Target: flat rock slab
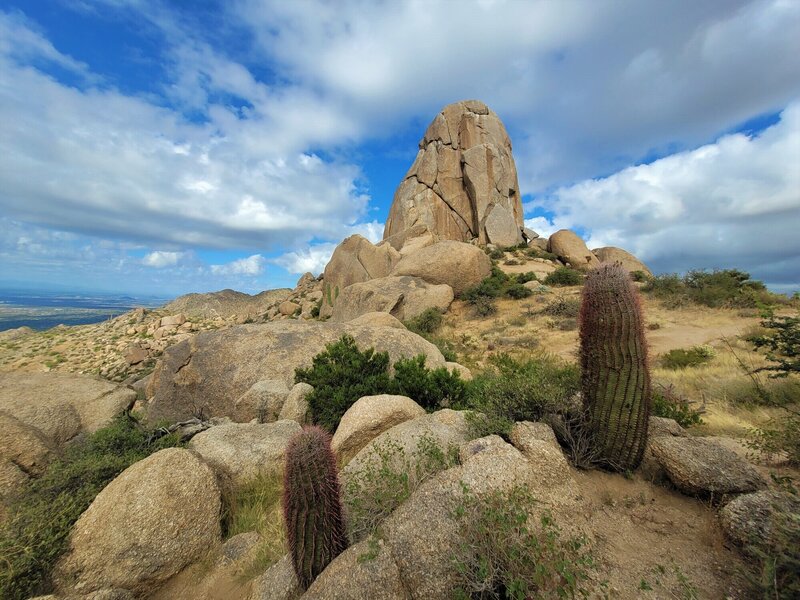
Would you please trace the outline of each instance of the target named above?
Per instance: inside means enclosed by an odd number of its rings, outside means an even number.
[[[753,466],[730,450],[711,440],[701,438],[662,436],[651,440],[649,447],[656,461],[661,465],[670,481],[685,494],[703,496],[745,493],[756,491],[765,487],[767,483]]]

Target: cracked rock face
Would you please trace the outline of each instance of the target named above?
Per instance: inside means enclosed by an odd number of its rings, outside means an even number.
[[[384,232],[384,239],[403,239],[402,233],[420,225],[438,239],[468,242],[477,239],[481,244],[492,243],[502,246],[510,246],[523,242],[520,231],[524,221],[517,174],[510,139],[499,117],[479,100],[469,100],[448,105],[432,121],[420,142],[418,155],[396,192]]]

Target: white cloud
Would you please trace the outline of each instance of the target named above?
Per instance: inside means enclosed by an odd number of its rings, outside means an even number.
[[[337,244],[329,243],[325,243],[312,246],[293,252],[287,253],[273,260],[274,263],[282,267],[293,274],[299,274],[309,272],[316,275],[322,272],[329,261]]]
[[[613,245],[625,248],[661,271],[697,268],[744,268],[774,284],[800,284],[800,167],[800,102],[795,102],[784,111],[779,122],[755,137],[739,134],[723,136],[715,143],[660,159],[650,164],[627,168],[604,179],[584,181],[558,190],[544,204],[555,213],[554,228],[581,228],[590,231],[589,246]]]
[[[181,259],[185,256],[185,252],[152,251],[143,257],[142,262],[144,265],[157,268],[162,268],[177,265]]]
[[[266,259],[258,253],[245,258],[239,259],[223,265],[211,265],[210,270],[213,275],[227,276],[236,275],[257,276],[263,272]]]
[[[532,217],[524,220],[525,227],[531,229],[540,235],[540,237],[548,237],[558,230],[546,217]]]

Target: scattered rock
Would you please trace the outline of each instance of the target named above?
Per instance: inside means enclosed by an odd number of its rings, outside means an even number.
[[[291,289],[283,288],[284,289],[268,290],[255,295],[251,295],[229,289],[216,292],[199,294],[188,294],[180,297],[165,306],[164,310],[169,313],[182,313],[192,318],[201,319],[212,319],[216,318],[227,319],[237,316],[253,316],[264,312],[272,306],[286,300],[291,294]]]
[[[435,117],[424,134],[417,157],[396,191],[384,232],[384,239],[391,239],[396,249],[404,246],[397,241],[404,231],[423,225],[436,239],[466,242],[476,239],[483,244],[488,242],[487,221],[497,205],[503,208],[493,219],[509,223],[506,241],[521,240],[520,229],[523,225],[523,215],[516,169],[509,137],[499,117],[482,102],[471,100],[448,105]]]
[[[160,321],[160,327],[178,327],[186,322],[186,316],[180,312],[179,314],[162,317]]]
[[[306,397],[313,391],[313,387],[306,383],[301,382],[294,385],[290,391],[281,409],[278,419],[283,420],[287,419],[295,421],[302,425],[310,422],[310,409]]]
[[[654,457],[663,468],[672,483],[683,492],[691,495],[712,496],[752,492],[765,487],[766,483],[754,467],[731,451],[714,442],[702,438],[662,436],[651,440],[649,445]]]
[[[220,493],[211,469],[188,450],[172,448],[160,451],[132,465],[102,490],[73,527],[67,552],[57,563],[55,580],[60,591],[72,590],[83,594],[111,587],[121,588],[145,595],[185,567],[203,556],[220,541]]]
[[[137,344],[130,344],[125,352],[124,357],[126,361],[129,365],[135,365],[140,363],[147,359],[149,355],[148,351]]]
[[[332,446],[344,463],[351,458],[368,443],[383,432],[403,422],[416,418],[425,414],[425,410],[410,398],[398,395],[381,394],[374,396],[366,396],[359,399],[345,412],[335,433],[332,440]]]
[[[586,271],[599,265],[600,261],[587,247],[583,240],[576,234],[570,230],[562,229],[553,234],[549,239],[549,244],[548,251],[556,255],[562,260],[569,263],[573,268]]]
[[[464,290],[479,283],[491,274],[491,260],[481,249],[473,245],[455,241],[447,240],[429,246],[411,254],[404,256],[397,264],[392,275],[418,277],[432,284],[445,284],[450,286],[456,296],[460,295]]]
[[[719,513],[721,525],[727,537],[740,546],[751,552],[753,548],[764,550],[775,547],[777,543],[775,525],[775,519],[793,520],[796,524],[800,522],[800,498],[781,491],[761,491],[756,493],[744,494],[735,498],[721,509]]]
[[[248,422],[256,418],[261,424],[276,421],[290,391],[284,379],[265,379],[256,382],[234,402],[232,418],[239,422]]]
[[[453,290],[447,285],[438,285],[430,284],[419,278],[406,276],[400,277],[386,277],[352,285],[344,289],[332,310],[331,321],[336,322],[350,321],[369,312],[386,312],[402,321],[413,318],[430,308],[435,308],[445,312],[454,299]]]
[[[276,472],[282,469],[286,446],[291,436],[302,428],[294,420],[283,420],[272,423],[233,423],[215,426],[193,437],[188,447],[213,468],[217,472],[228,477],[234,486],[240,485],[253,478],[260,473]]]
[[[614,247],[603,247],[591,251],[602,262],[608,262],[612,263],[617,262],[621,263],[622,267],[629,272],[640,271],[651,277],[652,273],[646,265],[630,253],[622,249]]]

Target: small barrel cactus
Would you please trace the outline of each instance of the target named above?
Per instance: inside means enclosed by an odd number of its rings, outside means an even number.
[[[284,480],[283,507],[290,553],[298,580],[303,589],[307,588],[329,563],[347,547],[347,538],[338,477],[336,457],[331,447],[331,436],[319,427],[310,426],[295,434],[287,444]]]
[[[618,263],[601,265],[588,273],[585,280],[579,319],[580,325],[580,359],[582,374],[581,386],[586,418],[595,456],[600,463],[615,470],[624,471],[635,469],[641,461],[646,444],[648,423],[651,407],[651,386],[641,309],[637,290],[626,270]]]

